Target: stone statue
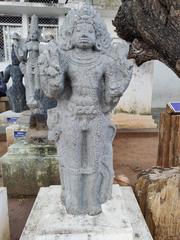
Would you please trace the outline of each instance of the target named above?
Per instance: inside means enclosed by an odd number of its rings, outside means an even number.
[[[45,40],[41,37],[41,33],[38,26],[38,17],[34,14],[31,18],[31,23],[28,38],[25,45],[24,51],[26,51],[27,58],[26,63],[24,70],[25,77],[26,95],[26,99],[28,107],[32,110],[37,109],[40,114],[46,114],[47,110],[51,107],[55,107],[56,105],[56,101],[54,100],[48,99],[44,94],[41,87],[39,75],[38,59],[40,52],[40,42]]]
[[[38,17],[34,14],[31,18],[31,23],[28,38],[26,42],[25,49],[27,53],[27,60],[26,65],[24,70],[25,78],[26,94],[26,98],[27,104],[30,109],[34,109],[37,108],[37,101],[35,98],[35,94],[36,90],[40,89],[40,83],[38,67],[39,46],[40,40],[40,32],[38,28]]]
[[[9,99],[11,109],[15,112],[21,112],[27,109],[25,92],[25,88],[22,81],[23,79],[23,75],[20,68],[20,62],[24,62],[25,56],[22,50],[22,40],[19,35],[15,32],[12,37],[13,41],[11,54],[11,58],[12,64],[7,66],[4,72],[4,80],[7,84],[11,76],[12,81],[12,85],[7,91],[7,95]]]
[[[7,87],[4,80],[4,74],[2,70],[0,73],[0,97],[2,97],[6,96],[7,88]]]
[[[115,135],[115,127],[112,125],[108,115],[117,104],[121,96],[128,86],[131,78],[131,65],[117,55],[113,48],[110,37],[105,25],[100,17],[90,5],[84,5],[81,9],[71,10],[67,15],[60,31],[60,41],[59,45],[51,41],[45,51],[42,52],[39,58],[39,64],[41,84],[45,94],[49,97],[55,97],[57,100],[57,107],[49,110],[48,115],[49,138],[56,141],[60,162],[60,172],[62,187],[62,201],[66,207],[67,213],[75,215],[85,214],[96,215],[101,212],[101,204],[111,198],[111,194],[113,179],[112,142]]]

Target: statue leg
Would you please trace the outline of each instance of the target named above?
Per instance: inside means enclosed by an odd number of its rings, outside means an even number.
[[[97,171],[87,177],[87,184],[86,189],[88,189],[88,197],[89,215],[95,215],[101,212],[101,204],[107,201],[111,196],[112,185],[113,179],[113,163],[112,146],[112,142],[115,134],[115,130],[106,116],[101,115],[93,119],[90,126],[88,137],[88,163]]]
[[[81,183],[81,176],[80,172],[81,162],[81,152],[82,136],[77,120],[67,119],[63,126],[59,141],[58,151],[60,158],[60,168],[61,180],[63,187],[63,194],[62,198],[68,213],[71,214],[78,215],[76,214],[81,214],[82,211],[81,206]]]
[[[35,108],[37,107],[37,103],[35,99],[34,100],[35,88],[34,90],[35,82],[35,76],[36,75],[32,74],[32,71],[31,66],[27,66],[26,71],[25,81],[26,89],[26,97],[27,105],[31,108]]]
[[[99,176],[99,169],[100,163],[103,153],[103,143],[104,139],[103,135],[104,135],[103,123],[99,117],[98,115],[97,117],[90,121],[89,128],[87,139],[87,156],[88,168],[93,169],[92,173],[86,176],[86,182],[85,189],[83,190],[88,191],[84,194],[88,196],[87,200],[88,204],[88,214],[91,215],[95,215],[99,214],[102,210],[101,209],[101,205],[99,199],[99,186],[98,182]]]

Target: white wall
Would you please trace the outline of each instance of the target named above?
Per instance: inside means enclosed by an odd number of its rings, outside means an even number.
[[[154,78],[153,83],[152,102],[152,107],[155,108],[161,108],[166,106],[166,103],[174,101],[180,101],[180,78],[177,77],[175,73],[164,64],[158,61],[154,61]]]

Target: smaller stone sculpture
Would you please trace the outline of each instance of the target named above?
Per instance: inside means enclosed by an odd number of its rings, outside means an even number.
[[[4,73],[3,72],[4,71],[0,72],[0,97],[2,97],[6,96],[6,93],[7,89],[6,85],[4,81]]]
[[[40,39],[40,32],[38,28],[38,17],[34,14],[31,19],[31,23],[28,38],[26,42],[25,49],[28,57],[27,58],[26,65],[24,70],[25,78],[26,94],[26,98],[27,104],[30,109],[34,109],[37,108],[37,101],[35,98],[35,94],[36,90],[40,89],[40,84],[38,66],[39,47]]]
[[[29,108],[37,113],[46,115],[48,109],[56,106],[56,101],[52,100],[45,96],[42,90],[40,82],[39,73],[38,59],[41,49],[40,45],[41,41],[44,41],[42,37],[41,38],[41,33],[38,26],[38,16],[34,15],[31,18],[31,23],[28,38],[26,41],[24,48],[25,54],[27,57],[23,72],[24,72],[25,77],[26,97],[27,104]],[[52,38],[52,37],[53,36],[50,36],[49,42]]]
[[[26,93],[26,98],[27,104],[31,112],[29,127],[28,136],[28,142],[47,142],[47,109],[51,108],[56,106],[57,104],[55,99],[49,99],[44,93],[41,86],[40,82],[39,73],[38,58],[41,51],[41,45],[45,41],[41,36],[41,32],[38,26],[38,16],[34,15],[31,18],[31,23],[29,31],[28,37],[23,46],[23,50],[26,57],[25,61],[21,62],[21,68],[24,74]],[[48,40],[52,39],[52,37]]]
[[[25,56],[21,48],[22,46],[22,42],[20,36],[16,33],[14,33],[12,37],[13,41],[11,54],[11,58],[12,64],[7,66],[4,72],[4,79],[5,83],[7,83],[11,76],[12,81],[12,85],[7,91],[7,95],[9,99],[10,104],[10,108],[15,112],[21,112],[27,109],[25,92],[25,88],[22,81],[23,79],[23,75],[20,68],[20,62],[24,61]]]

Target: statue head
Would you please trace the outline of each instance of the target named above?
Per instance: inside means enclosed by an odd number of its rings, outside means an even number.
[[[18,33],[14,32],[12,35],[13,44],[16,45],[17,45],[20,39],[20,35]]]
[[[71,10],[67,15],[62,26],[60,30],[60,41],[61,47],[65,50],[69,50],[76,47],[79,48],[93,48],[100,51],[105,50],[109,48],[111,44],[111,39],[106,27],[106,26],[100,16],[96,12],[92,6],[88,5],[84,5],[79,9]]]
[[[92,48],[96,45],[96,35],[95,30],[92,24],[83,22],[82,23],[78,23],[75,27],[72,36],[72,47],[83,48],[83,49]]]
[[[46,34],[44,38],[45,40],[45,42],[49,42],[55,40],[55,38],[53,34],[48,34],[50,33]]]
[[[38,18],[36,15],[33,15],[31,18],[31,22],[29,31],[28,40],[34,41],[38,41],[40,37],[40,32],[38,26],[38,21],[39,23]]]

